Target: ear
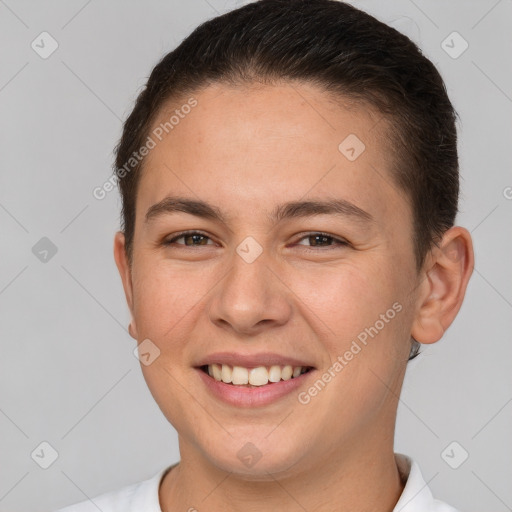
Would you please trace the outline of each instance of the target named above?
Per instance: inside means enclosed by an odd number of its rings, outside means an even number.
[[[468,282],[474,268],[474,258],[473,247],[470,233],[462,227],[453,227],[446,231],[439,245],[432,250],[428,258],[420,279],[423,279],[419,287],[417,308],[411,332],[412,337],[421,343],[429,344],[438,341],[453,321],[461,307],[465,294]]]
[[[129,333],[134,339],[138,340],[137,330],[134,318],[133,297],[133,291],[131,275],[131,269],[128,260],[125,243],[125,236],[120,230],[115,234],[114,243],[114,257],[122,282],[128,306],[131,314],[132,320],[129,327]]]

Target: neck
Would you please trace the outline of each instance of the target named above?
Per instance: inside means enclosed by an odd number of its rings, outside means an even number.
[[[163,512],[178,510],[213,510],[253,512],[262,512],[280,510],[322,512],[351,512],[355,510],[373,512],[392,512],[403,490],[391,443],[386,450],[382,449],[381,438],[374,447],[368,442],[363,452],[360,447],[350,450],[344,450],[334,456],[332,451],[313,462],[299,462],[295,465],[296,473],[284,475],[268,473],[267,479],[250,480],[247,476],[223,471],[212,465],[187,446],[180,446],[182,461],[166,475],[160,489],[160,500]]]

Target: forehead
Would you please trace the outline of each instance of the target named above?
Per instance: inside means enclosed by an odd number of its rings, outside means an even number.
[[[152,131],[164,128],[173,117],[178,123],[162,135],[171,144],[194,143],[206,149],[209,144],[218,152],[230,155],[244,144],[246,153],[261,153],[259,149],[266,149],[262,156],[271,156],[278,160],[282,158],[293,160],[293,154],[281,150],[283,142],[304,147],[301,158],[305,156],[308,148],[329,149],[328,154],[339,157],[338,143],[348,134],[357,135],[373,152],[385,149],[381,146],[383,117],[367,104],[326,92],[310,84],[288,82],[275,85],[249,84],[234,87],[224,84],[213,84],[193,95],[197,105],[178,120],[176,114],[185,107],[190,98],[183,98],[165,104],[154,123]],[[154,157],[158,150],[149,155]]]
[[[378,216],[385,214],[391,204],[406,207],[403,195],[396,187],[390,173],[393,155],[382,134],[385,124],[380,115],[368,107],[340,97],[335,98],[312,85],[287,83],[279,85],[256,85],[233,87],[222,84],[212,85],[190,96],[196,103],[193,108],[184,108],[190,97],[168,103],[161,111],[152,126],[150,135],[157,143],[147,156],[139,186],[137,210],[141,215],[152,205],[172,193],[204,199],[230,210],[235,216],[244,209],[272,211],[272,206],[285,200],[295,200],[309,194],[334,196],[339,195]]]

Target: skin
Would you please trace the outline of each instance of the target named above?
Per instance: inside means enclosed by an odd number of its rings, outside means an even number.
[[[129,332],[139,343],[148,338],[160,349],[160,357],[141,371],[161,411],[178,431],[181,461],[163,480],[159,493],[162,510],[289,511],[392,511],[403,489],[392,451],[397,405],[413,335],[422,344],[439,340],[459,311],[473,266],[473,251],[469,232],[460,226],[449,229],[418,273],[414,257],[411,206],[405,193],[395,186],[390,171],[392,152],[380,131],[387,127],[369,107],[334,100],[312,85],[285,83],[273,86],[243,86],[212,85],[193,95],[199,103],[148,155],[138,189],[132,267],[128,264],[122,232],[115,235],[114,254],[132,316]],[[295,391],[272,405],[241,409],[221,402],[207,390],[194,367],[203,356],[219,351],[253,354],[269,351],[310,361],[316,372],[299,391],[307,390],[351,345],[352,341],[398,301],[403,309],[306,405],[299,403]],[[271,222],[268,215],[279,203],[311,199],[343,198],[370,214],[374,220],[366,222],[347,216],[322,215]],[[206,201],[221,209],[225,223],[177,212],[145,221],[146,210],[170,194]],[[352,163],[337,148],[349,134],[355,134],[367,147]],[[249,235],[262,247],[262,254],[250,264],[238,255],[236,247]],[[256,446],[262,458],[249,469],[236,455],[248,441]],[[178,239],[172,246],[162,243],[183,230],[199,230],[208,238]],[[348,242],[344,245],[312,236],[319,231]],[[168,119],[177,102],[163,110],[155,125]]]

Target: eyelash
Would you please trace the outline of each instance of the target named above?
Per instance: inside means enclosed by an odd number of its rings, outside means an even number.
[[[331,250],[337,247],[342,247],[349,246],[349,243],[345,240],[335,237],[327,233],[321,232],[311,232],[301,237],[298,241],[311,237],[323,237],[332,240],[338,244],[337,246],[330,245],[321,247],[324,250]],[[175,241],[181,238],[194,235],[198,235],[211,240],[211,238],[199,231],[195,231],[190,231],[181,232],[172,238],[163,242],[163,245],[168,246],[173,245]],[[177,244],[186,247],[201,247],[199,246],[187,246],[184,244]],[[316,249],[305,249],[308,251],[314,250]]]

